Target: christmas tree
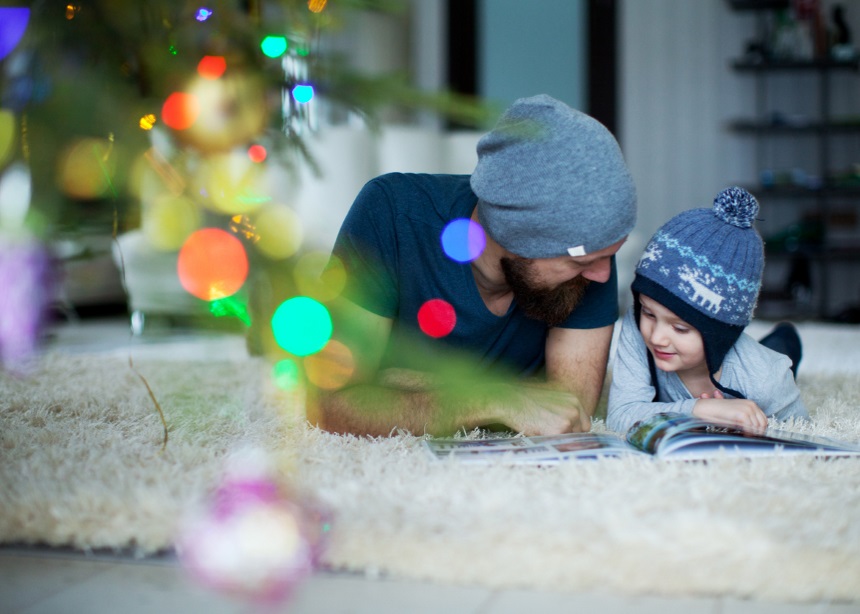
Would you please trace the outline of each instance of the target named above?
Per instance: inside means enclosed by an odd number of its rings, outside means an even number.
[[[364,74],[325,43],[351,26],[351,18],[361,11],[402,12],[406,5],[395,0],[217,0],[207,4],[158,0],[130,3],[101,0],[43,1],[3,9],[0,18],[0,205],[4,264],[20,278],[26,277],[14,247],[81,232],[122,233],[139,227],[152,249],[177,256],[176,273],[184,289],[214,315],[233,315],[246,326],[253,325],[247,304],[255,283],[265,279],[267,299],[279,303],[299,294],[322,304],[335,291],[324,283],[339,278],[335,266],[321,282],[318,262],[302,252],[300,227],[288,204],[275,202],[266,185],[267,168],[273,164],[285,172],[325,165],[308,154],[307,139],[331,112],[359,116],[372,129],[384,110],[433,110],[465,124],[485,125],[489,111],[480,102],[445,92],[425,92],[410,86],[408,75]],[[43,292],[28,291],[13,313],[39,312],[53,299],[47,260],[31,270],[32,286]],[[272,312],[257,314],[268,322]]]

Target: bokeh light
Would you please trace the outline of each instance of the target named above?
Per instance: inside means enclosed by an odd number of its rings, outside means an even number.
[[[212,80],[217,79],[223,75],[227,68],[226,59],[222,56],[213,56],[207,55],[202,58],[198,64],[197,69],[198,74],[203,78]]]
[[[107,139],[85,138],[76,141],[63,151],[58,161],[57,181],[60,188],[67,196],[78,199],[94,199],[104,197],[113,190],[113,179],[116,168],[116,157],[113,153],[113,143]]]
[[[272,368],[272,377],[275,384],[279,389],[290,391],[294,390],[301,384],[301,372],[299,367],[295,360],[291,359],[282,359],[274,364]]]
[[[189,82],[184,91],[195,97],[199,104],[199,111],[192,126],[176,135],[181,142],[205,153],[224,153],[240,148],[246,153],[248,143],[256,140],[265,129],[268,118],[267,98],[262,81],[259,76],[248,72],[228,71],[217,80],[196,76]]]
[[[210,313],[216,317],[235,317],[248,327],[251,323],[251,318],[246,305],[244,301],[237,299],[238,294],[224,298],[216,299],[210,302],[209,307]]]
[[[175,167],[152,147],[134,158],[128,173],[128,181],[127,186],[130,192],[143,202],[155,199],[164,192],[168,191],[176,196],[185,192],[186,184],[186,179]]]
[[[241,241],[233,235],[223,230],[215,228],[205,228],[196,231],[189,236],[179,252],[177,263],[177,271],[182,287],[191,294],[206,301],[210,301],[233,295],[243,286],[248,274],[248,259]]]
[[[301,84],[294,86],[292,93],[293,98],[300,104],[304,104],[310,101],[314,95],[314,90],[311,85]]]
[[[448,302],[442,299],[432,299],[425,302],[421,307],[417,315],[418,323],[421,330],[427,335],[434,338],[438,338],[446,336],[451,333],[456,324],[456,314],[452,305]]]
[[[200,203],[219,214],[235,215],[252,213],[271,201],[269,194],[270,188],[264,167],[252,162],[245,151],[236,150],[229,153],[207,156],[199,166],[193,178],[196,191],[201,197]]]
[[[249,146],[248,153],[249,159],[253,162],[257,163],[261,163],[266,160],[267,155],[267,151],[265,147],[258,144]]]
[[[22,229],[31,203],[32,191],[32,179],[29,167],[22,162],[15,162],[0,175],[0,229],[13,232]],[[9,292],[9,288],[4,288],[3,292]],[[0,239],[0,244],[4,243]]]
[[[180,249],[190,235],[201,226],[202,218],[200,210],[195,203],[185,196],[167,193],[144,203],[141,216],[141,230],[150,244],[158,250],[173,251]]]
[[[200,104],[198,98],[194,95],[182,92],[173,92],[166,100],[162,108],[162,119],[166,125],[175,130],[185,130],[191,127],[197,119],[200,113]]]
[[[75,18],[77,14],[80,10],[80,6],[69,3],[65,8],[65,16],[67,20],[71,20]]]
[[[139,121],[139,127],[146,131],[151,130],[157,122],[157,117],[153,114],[145,114]]]
[[[293,274],[297,289],[301,294],[314,297],[322,302],[331,301],[342,293],[347,281],[347,273],[340,259],[335,256],[323,251],[309,251],[299,258],[294,267]]]
[[[14,112],[4,109],[0,109],[0,167],[2,167],[11,156],[16,144],[16,124]]]
[[[253,223],[249,217],[245,215],[239,214],[231,217],[228,226],[231,232],[251,243],[255,243],[259,240],[259,236]]]
[[[9,8],[0,8],[0,60],[3,60],[18,44],[26,31],[30,16],[30,9],[21,7],[11,7]]]
[[[327,4],[327,0],[308,0],[308,7],[311,12],[318,13],[322,12]]]
[[[268,57],[273,58],[277,58],[283,55],[286,51],[288,47],[287,39],[283,36],[279,36],[269,35],[264,38],[261,43],[261,51]]]
[[[195,15],[196,20],[200,22],[206,21],[213,13],[213,11],[204,7],[200,7],[197,11]]]
[[[257,249],[270,258],[276,260],[288,258],[296,253],[302,244],[303,236],[302,222],[296,213],[286,205],[268,204],[253,215],[253,224],[256,230],[258,238],[256,244]]]
[[[319,351],[328,343],[333,330],[331,317],[326,307],[314,299],[302,296],[298,296],[285,301],[276,309],[271,322],[275,339],[279,346],[288,352],[298,356],[306,356]]]
[[[352,353],[348,347],[339,341],[331,339],[319,353],[308,356],[304,359],[305,372],[309,381],[319,388],[326,390],[335,390],[341,388],[349,382],[355,370],[355,362]]]
[[[458,262],[469,262],[480,256],[486,245],[486,238],[482,227],[471,219],[463,218],[458,218],[447,224],[441,235],[441,243],[446,256]]]

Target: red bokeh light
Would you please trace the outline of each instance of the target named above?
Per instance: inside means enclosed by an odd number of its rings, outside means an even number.
[[[251,145],[248,150],[248,155],[252,162],[259,163],[263,162],[267,156],[267,152],[266,148],[261,145]]]
[[[212,80],[217,79],[223,75],[227,67],[225,58],[221,56],[211,56],[207,55],[202,58],[198,64],[197,69],[199,75],[204,78]]]
[[[421,307],[417,315],[419,327],[426,334],[431,337],[437,338],[447,336],[454,328],[456,324],[456,314],[452,305],[443,299],[432,299],[425,302]]]

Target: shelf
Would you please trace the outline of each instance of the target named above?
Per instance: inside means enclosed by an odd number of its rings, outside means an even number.
[[[790,0],[728,0],[729,5],[733,10],[742,11],[753,11],[776,10],[789,8],[790,4]]]
[[[791,185],[781,185],[769,187],[759,185],[745,188],[758,198],[772,197],[774,198],[797,199],[825,197],[834,199],[842,197],[848,199],[854,199],[860,197],[860,185],[851,187],[830,186],[814,189]]]
[[[794,251],[778,250],[769,250],[765,249],[765,254],[766,258],[793,258],[799,256],[810,260],[823,261],[838,261],[836,260],[849,261],[860,260],[860,246],[852,247],[834,247],[830,248],[812,247],[802,247]]]
[[[793,71],[837,71],[842,70],[857,71],[860,66],[860,57],[849,60],[837,60],[829,58],[809,60],[795,60],[787,59],[783,60],[771,59],[736,59],[731,64],[733,69],[742,72]]]
[[[745,73],[753,78],[755,103],[748,116],[729,119],[725,127],[739,138],[754,138],[755,169],[760,183],[747,188],[760,202],[760,217],[781,230],[765,239],[766,260],[776,264],[759,296],[763,311],[776,316],[783,312],[825,319],[849,290],[842,278],[855,278],[860,260],[860,230],[857,220],[860,203],[860,178],[855,169],[834,164],[831,155],[835,146],[856,151],[860,129],[860,114],[842,113],[834,117],[831,99],[837,84],[841,88],[860,74],[860,56],[839,59],[826,55],[808,59],[775,57],[767,51],[766,24],[764,11],[786,8],[792,3],[729,0],[735,10],[758,10],[759,39],[727,64],[737,74]],[[801,114],[789,114],[784,107],[786,97],[806,97],[816,110]],[[787,264],[789,269],[788,286],[780,289],[773,284]],[[791,280],[798,275],[805,280],[801,289]],[[811,167],[815,172],[808,173],[803,167]]]
[[[795,123],[786,122],[782,123],[742,119],[731,121],[728,125],[729,129],[738,132],[743,132],[759,134],[820,134],[825,133],[834,134],[851,134],[860,132],[860,121],[850,121],[822,123],[821,122]]]

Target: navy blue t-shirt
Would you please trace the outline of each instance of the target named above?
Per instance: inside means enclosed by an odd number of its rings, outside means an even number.
[[[442,348],[468,351],[485,368],[503,367],[523,376],[535,374],[544,367],[547,325],[524,315],[514,300],[505,315],[498,316],[490,312],[480,295],[469,262],[462,263],[448,257],[442,248],[441,235],[447,224],[456,219],[470,217],[478,200],[470,188],[469,175],[444,175],[391,173],[376,178],[365,184],[346,216],[332,252],[344,263],[348,276],[345,298],[374,313],[394,320],[388,352],[383,359],[382,368],[394,366],[424,370]],[[613,257],[611,278],[605,283],[590,283],[582,301],[561,327],[586,329],[614,324],[618,316],[617,274]],[[436,339],[425,335],[419,329],[418,311],[430,299],[443,299],[454,307],[457,322],[450,334]]]

